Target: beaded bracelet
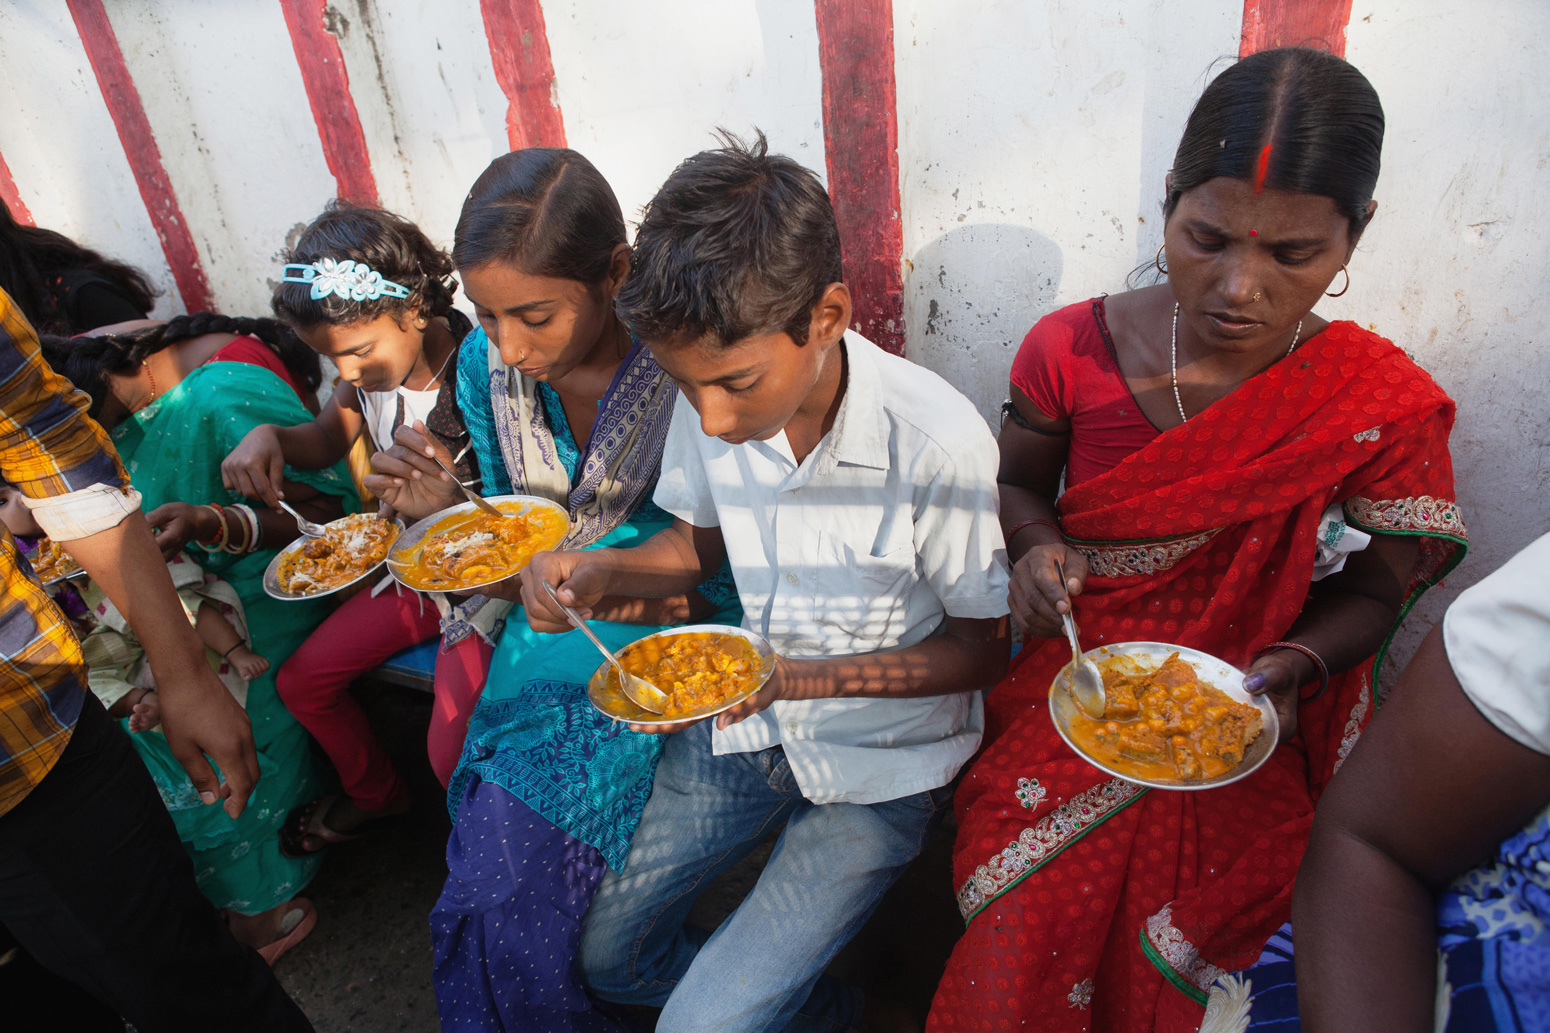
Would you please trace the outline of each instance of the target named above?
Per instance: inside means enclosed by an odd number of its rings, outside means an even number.
[[[1021,522],[1013,526],[1005,535],[1005,542],[1009,544],[1018,532],[1026,528],[1037,525],[1044,525],[1054,529],[1064,541],[1064,534],[1061,528],[1055,522],[1043,519],[1035,519]]]
[[[1279,641],[1270,644],[1259,651],[1254,657],[1255,661],[1265,654],[1277,649],[1288,649],[1301,653],[1310,659],[1318,671],[1320,682],[1318,690],[1312,696],[1300,696],[1300,702],[1311,702],[1320,698],[1328,688],[1330,676],[1326,664],[1315,652],[1308,647],[1299,643],[1284,641]]]
[[[229,527],[225,518],[225,513],[221,506],[211,502],[204,507],[214,512],[217,517],[220,530],[218,536],[213,540],[196,540],[196,544],[205,551],[213,553],[226,550],[229,540]]]

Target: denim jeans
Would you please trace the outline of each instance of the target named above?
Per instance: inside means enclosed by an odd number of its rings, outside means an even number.
[[[812,804],[802,796],[781,748],[719,756],[712,753],[709,721],[674,735],[665,749],[623,873],[608,871],[585,919],[580,949],[584,980],[597,997],[620,1003],[663,1007],[656,1029],[662,1033],[811,1031],[829,1033],[855,1028],[861,1019],[862,995],[822,972],[871,914],[884,894],[925,844],[952,798],[950,785],[879,804]],[[784,821],[785,827],[753,891],[713,934],[683,927],[695,899],[715,877],[741,859]]]

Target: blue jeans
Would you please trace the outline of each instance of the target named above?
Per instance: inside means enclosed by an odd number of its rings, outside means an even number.
[[[812,804],[803,797],[781,748],[719,756],[712,753],[709,721],[672,736],[665,750],[623,874],[609,870],[585,919],[580,949],[584,979],[595,995],[612,1002],[663,1007],[656,1029],[662,1033],[812,1031],[831,1033],[860,1025],[862,993],[823,974],[826,966],[864,923],[887,890],[922,849],[952,799],[950,786],[878,804]],[[696,897],[716,877],[747,854],[784,821],[785,828],[753,891],[712,935],[683,926]]]

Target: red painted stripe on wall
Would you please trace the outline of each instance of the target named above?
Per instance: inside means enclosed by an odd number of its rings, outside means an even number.
[[[1285,46],[1310,46],[1343,57],[1346,46],[1346,31],[1352,7],[1352,0],[1245,0],[1240,43],[1240,58],[1262,50]]]
[[[2,154],[0,157],[0,199],[8,208],[12,217],[16,222],[29,226],[36,225],[30,212],[20,196],[11,172]]]
[[[101,0],[66,0],[100,89],[186,310],[201,311],[212,308],[212,298],[200,257],[182,213],[138,93]]]
[[[362,203],[377,203],[378,193],[358,112],[349,89],[349,78],[337,39],[328,27],[326,0],[279,0],[291,39],[328,168],[335,179],[338,197]]]
[[[853,297],[853,325],[859,332],[894,354],[904,353],[902,255],[892,0],[815,0],[822,80],[823,119],[828,183],[844,249],[846,280]]]
[[[508,101],[506,120],[509,147],[513,150],[534,146],[565,147],[565,135],[562,116],[555,94],[554,73],[540,0],[481,0],[480,5],[493,66],[497,80]]]

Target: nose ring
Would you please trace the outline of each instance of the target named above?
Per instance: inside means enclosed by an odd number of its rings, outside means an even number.
[[[1252,301],[1258,301],[1261,299],[1262,295],[1261,291],[1256,291],[1252,296]]]

